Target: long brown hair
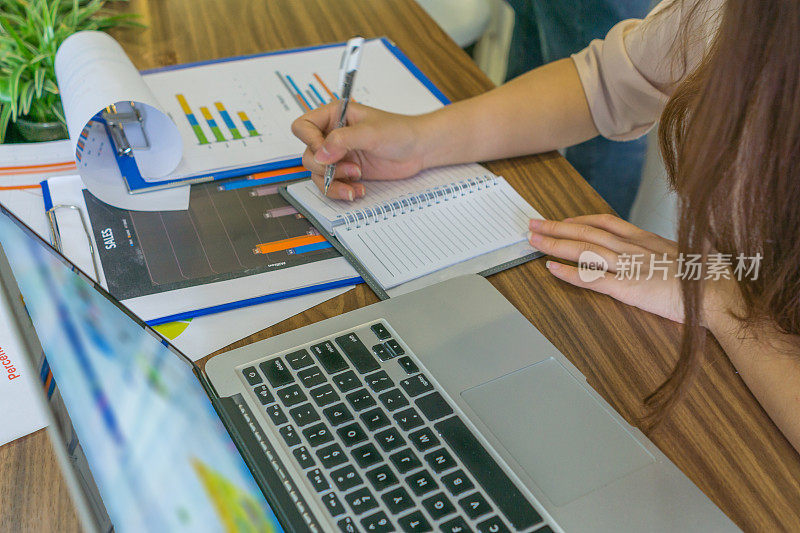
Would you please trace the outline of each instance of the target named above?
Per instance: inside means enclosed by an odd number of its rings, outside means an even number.
[[[719,14],[719,28],[699,66],[677,87],[662,114],[659,132],[660,147],[671,184],[678,194],[680,214],[678,233],[678,250],[685,254],[707,254],[711,251],[748,257],[761,256],[757,280],[749,276],[737,282],[744,306],[736,316],[744,328],[756,322],[771,321],[784,333],[800,333],[800,0],[726,0]],[[682,396],[683,385],[702,348],[707,333],[700,325],[703,281],[681,280],[686,325],[678,363],[669,378],[644,401],[651,410],[650,425],[657,422],[667,408]],[[696,3],[687,18],[700,14]],[[688,35],[681,35],[680,40],[687,43]],[[684,30],[692,25],[685,20]]]

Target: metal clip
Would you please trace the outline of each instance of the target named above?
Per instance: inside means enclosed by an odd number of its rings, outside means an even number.
[[[83,211],[79,207],[72,205],[63,204],[56,205],[46,211],[48,219],[51,235],[51,241],[54,247],[60,252],[64,254],[60,232],[56,217],[56,211],[60,209],[70,209],[78,212],[87,240],[96,282],[100,283],[100,276],[97,264],[97,258],[90,229]]]
[[[109,106],[102,111],[102,117],[106,122],[108,130],[117,150],[117,154],[121,156],[126,155],[131,156],[134,149],[140,150],[149,149],[150,147],[146,134],[143,122],[144,118],[142,110],[133,102],[121,102],[117,104]],[[137,143],[131,143],[128,134],[133,132],[130,128],[131,126],[136,127],[138,136]],[[127,134],[125,127],[129,127]]]

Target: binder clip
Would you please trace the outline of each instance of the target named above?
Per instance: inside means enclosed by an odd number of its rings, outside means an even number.
[[[95,248],[92,243],[92,235],[87,221],[83,211],[75,205],[61,204],[52,207],[46,211],[50,230],[50,237],[51,243],[59,252],[64,253],[61,236],[56,216],[56,212],[62,209],[67,209],[78,213],[88,244],[89,251],[96,282],[100,283],[100,276],[99,269],[97,264],[98,260]]]
[[[143,111],[133,102],[122,102],[109,106],[102,111],[102,117],[105,121],[110,135],[115,145],[118,156],[132,156],[134,149],[140,150],[149,149],[150,145],[145,131]]]

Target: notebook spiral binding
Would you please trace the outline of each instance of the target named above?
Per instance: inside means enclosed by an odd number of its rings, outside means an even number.
[[[354,210],[338,215],[335,226],[344,225],[346,231],[375,223],[394,217],[426,208],[439,203],[449,201],[497,185],[498,176],[493,175],[484,175],[479,177],[460,180],[447,185],[429,188],[417,193],[411,193],[370,207]]]

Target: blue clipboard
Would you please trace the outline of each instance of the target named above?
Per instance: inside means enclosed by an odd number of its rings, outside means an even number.
[[[303,160],[299,157],[294,157],[262,164],[222,171],[155,183],[144,180],[141,175],[133,157],[117,155],[115,151],[116,160],[123,178],[131,194],[154,191],[181,185],[186,185],[230,178],[248,174],[271,171],[301,165]],[[140,71],[142,75],[191,68],[213,64],[237,61],[261,57],[309,51],[330,48],[343,47],[347,43],[336,43],[322,45],[216,59],[204,61],[174,65]],[[382,37],[378,39],[409,71],[416,78],[443,104],[448,105],[450,101],[433,83],[397,46],[386,37]]]
[[[174,314],[147,321],[147,325],[154,326],[176,321],[189,319],[193,318],[260,304],[313,293],[321,292],[338,288],[353,286],[363,283],[365,281],[359,276],[348,278],[293,289],[240,300],[224,304],[202,308],[188,312]],[[44,209],[46,213],[54,207],[47,179],[40,183],[43,196]],[[51,244],[59,250],[63,255],[63,250],[57,248],[56,242]],[[52,232],[56,232],[57,228],[51,228]],[[91,239],[91,234],[86,236]],[[97,259],[92,257],[93,262]],[[91,253],[94,254],[94,248]]]

